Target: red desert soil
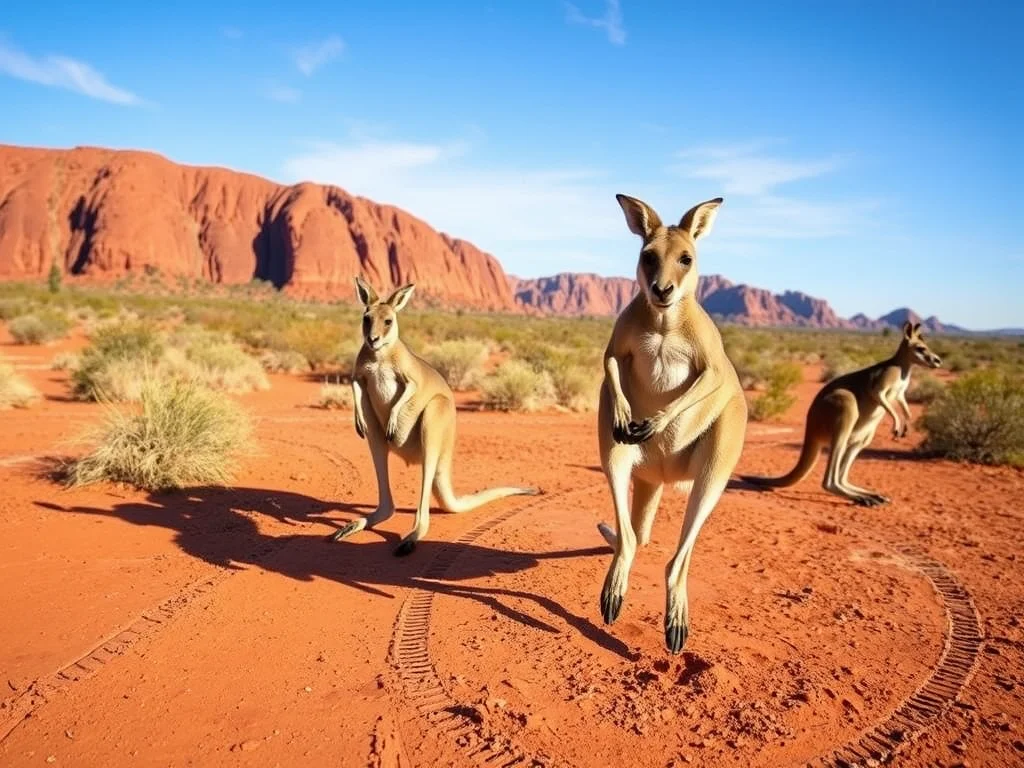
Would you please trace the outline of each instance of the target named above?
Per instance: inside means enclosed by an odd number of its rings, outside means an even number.
[[[154,496],[111,486],[65,491],[42,475],[40,458],[73,452],[64,442],[97,419],[99,407],[66,400],[66,374],[47,370],[49,359],[69,345],[23,348],[4,343],[0,349],[47,397],[32,410],[0,412],[0,612],[0,708],[0,764],[5,766],[370,765],[520,765],[775,766],[811,763],[885,720],[926,681],[942,655],[948,627],[943,600],[902,544],[945,565],[977,605],[984,634],[973,675],[955,703],[898,753],[900,766],[1009,766],[1024,760],[1024,603],[1021,586],[1022,473],[917,459],[883,434],[854,468],[856,482],[892,495],[892,506],[860,510],[821,493],[817,474],[795,489],[769,494],[729,490],[701,535],[690,574],[692,632],[683,656],[670,657],[662,647],[663,569],[679,533],[683,496],[667,493],[651,545],[639,555],[621,619],[609,629],[600,622],[597,597],[610,556],[594,525],[612,519],[610,500],[597,464],[594,415],[460,413],[456,486],[467,491],[493,483],[530,482],[545,489],[541,497],[507,500],[462,517],[435,513],[428,539],[407,559],[390,555],[397,537],[410,527],[419,473],[396,465],[392,479],[401,511],[379,532],[365,532],[342,544],[325,541],[336,526],[374,505],[376,490],[368,452],[351,427],[351,413],[311,409],[318,383],[275,376],[272,390],[240,398],[258,418],[258,455],[247,461],[234,489],[205,488]],[[809,371],[799,404],[777,425],[750,424],[741,470],[779,473],[795,460],[801,416],[816,387]]]

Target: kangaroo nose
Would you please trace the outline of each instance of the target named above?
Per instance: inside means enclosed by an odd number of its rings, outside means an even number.
[[[659,300],[664,301],[674,292],[674,285],[671,283],[663,287],[659,287],[656,283],[652,283],[652,291]]]
[[[369,339],[370,343],[375,343],[379,341],[381,337],[377,336],[370,336]]]

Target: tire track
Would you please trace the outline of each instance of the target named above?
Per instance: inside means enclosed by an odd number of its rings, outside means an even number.
[[[932,586],[946,614],[947,624],[943,647],[937,666],[924,682],[890,714],[852,740],[805,763],[812,768],[854,768],[880,765],[891,761],[902,747],[920,737],[956,702],[976,670],[982,637],[980,618],[969,592],[948,568],[913,545],[884,540],[858,529],[856,533],[898,554],[907,567],[925,577]],[[547,764],[526,754],[510,735],[485,727],[476,710],[460,704],[447,693],[430,657],[429,636],[432,608],[436,592],[415,587],[401,608],[396,621],[389,654],[402,687],[403,702],[431,727],[451,739],[475,764],[483,766],[522,766]],[[462,545],[470,544],[520,513],[554,501],[594,492],[597,485],[550,495],[532,504],[516,507],[489,518],[469,530],[438,553],[422,574],[424,578],[443,579],[463,550]]]

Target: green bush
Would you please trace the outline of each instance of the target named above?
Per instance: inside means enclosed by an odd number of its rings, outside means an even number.
[[[919,422],[927,435],[921,449],[937,456],[983,464],[1006,464],[1024,467],[1024,381],[1019,377],[995,371],[986,370],[968,374],[949,385],[941,396],[929,407]]]
[[[0,362],[0,409],[17,408],[24,408],[39,399],[40,395],[30,383],[16,372],[12,365]]]
[[[825,356],[824,360],[825,364],[820,379],[821,382],[828,382],[840,376],[857,370],[861,367],[856,361],[845,355],[834,355],[830,354]]]
[[[127,483],[143,490],[154,491],[203,485],[223,485],[230,481],[239,455],[247,448],[251,433],[251,423],[245,412],[234,402],[192,381],[151,379],[142,383],[139,408],[109,407],[103,426],[85,438],[92,448],[87,454],[67,467],[67,480],[70,485],[84,485],[102,481]]]
[[[435,346],[428,348],[424,356],[432,366],[438,370],[453,390],[462,390],[471,388],[487,357],[487,345],[479,341],[470,339],[446,340]]]
[[[550,374],[545,371],[539,371],[521,360],[509,360],[504,363],[493,373],[483,378],[481,385],[482,402],[486,408],[505,411],[529,411],[538,410],[551,404],[554,398],[554,392]]]
[[[785,413],[796,401],[796,397],[789,391],[802,380],[801,369],[796,364],[783,362],[773,365],[766,376],[767,390],[750,404],[748,412],[751,419],[755,421],[763,421],[778,417]]]

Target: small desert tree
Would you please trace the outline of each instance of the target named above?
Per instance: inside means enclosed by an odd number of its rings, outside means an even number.
[[[51,266],[48,276],[48,286],[51,293],[55,294],[60,292],[62,281],[62,272],[56,261]]]

